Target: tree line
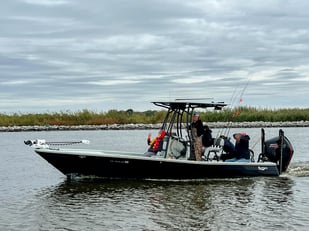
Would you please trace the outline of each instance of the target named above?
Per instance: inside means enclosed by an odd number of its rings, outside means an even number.
[[[156,111],[154,110],[148,110],[143,112],[133,111],[132,109],[124,110],[110,110],[106,112],[96,112],[85,109],[76,112],[66,111],[64,112],[24,114],[20,113],[9,114],[1,113],[0,116],[0,126],[33,126],[37,125],[41,126],[48,125],[92,125],[115,124],[154,124],[163,122],[166,112],[165,110]],[[219,111],[201,111],[199,112],[201,119],[205,122],[252,122],[259,121],[270,122],[303,121],[309,121],[309,108],[277,109],[259,109],[252,107],[237,107],[230,109],[226,109]]]

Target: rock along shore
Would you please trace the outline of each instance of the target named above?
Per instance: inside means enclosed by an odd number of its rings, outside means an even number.
[[[138,130],[159,129],[161,126],[161,124],[113,124],[109,125],[78,125],[72,126],[56,125],[34,126],[6,126],[0,127],[0,132],[13,132],[36,131],[56,131],[79,130]],[[211,128],[222,128],[226,127],[235,128],[251,128],[274,127],[309,127],[309,121],[280,122],[266,122],[260,121],[258,122],[210,122],[206,124]]]

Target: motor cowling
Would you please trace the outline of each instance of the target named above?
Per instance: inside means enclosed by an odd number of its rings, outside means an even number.
[[[279,134],[279,136],[269,139],[264,142],[264,155],[269,161],[277,163],[280,165],[281,163],[281,170],[282,172],[286,171],[289,165],[294,152],[294,150],[291,143],[287,137],[283,135],[281,137]],[[282,153],[282,160],[281,157],[281,151]]]

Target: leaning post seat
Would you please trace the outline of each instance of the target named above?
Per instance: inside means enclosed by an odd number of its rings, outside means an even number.
[[[224,139],[222,138],[215,138],[214,140],[214,144],[210,146],[205,148],[203,157],[202,158],[207,161],[211,160],[215,160],[219,161],[221,153],[222,153],[224,144]],[[213,156],[211,159],[211,154],[213,154]]]

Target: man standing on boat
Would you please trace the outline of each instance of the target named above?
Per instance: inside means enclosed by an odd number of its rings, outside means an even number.
[[[191,129],[192,137],[194,145],[194,149],[195,159],[198,161],[202,160],[201,155],[202,157],[202,136],[204,131],[203,124],[199,117],[199,114],[195,112],[193,115],[193,121],[191,125]]]

